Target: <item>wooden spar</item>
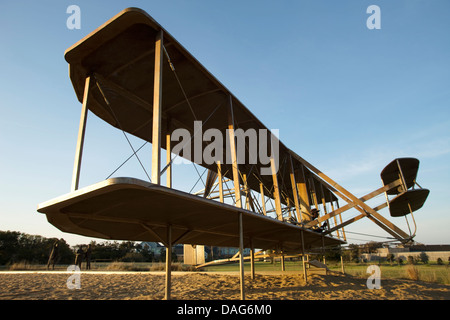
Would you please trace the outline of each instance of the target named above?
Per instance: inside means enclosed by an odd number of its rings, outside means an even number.
[[[228,121],[228,130],[230,145],[230,150],[232,165],[232,170],[234,186],[236,206],[242,208],[241,196],[240,189],[239,174],[237,160],[234,127],[234,119],[232,99],[231,94],[229,97]]]
[[[114,82],[110,79],[106,77],[104,77],[100,74],[98,73],[94,73],[96,79],[97,79],[102,83],[103,83],[113,90],[118,94],[130,101],[140,106],[145,109],[150,111],[153,109],[151,103],[149,103],[132,92],[126,89]],[[149,121],[144,122],[145,126],[149,123],[151,119],[147,120]]]
[[[83,99],[79,128],[76,150],[71,187],[72,192],[78,190],[81,167],[82,156],[84,143],[86,125],[87,121],[88,112],[88,108],[87,106],[90,88],[91,77],[89,75],[85,80],[85,85]]]
[[[371,220],[387,232],[400,241],[408,239],[408,235],[401,230],[389,221],[377,213],[376,211],[388,205],[385,203],[377,207],[373,208],[368,207],[370,211],[370,214],[364,209],[359,206],[354,207],[363,214],[357,219],[364,217],[366,217]],[[342,194],[337,191],[340,196],[349,203],[351,200],[347,198]],[[385,224],[379,220],[383,220],[387,223]],[[379,217],[379,219],[374,218],[375,215]]]
[[[314,178],[311,177],[309,180],[311,188],[312,194],[312,199],[314,203],[315,208],[318,210],[319,210],[319,206],[317,198],[317,194],[314,181]]]
[[[165,300],[170,300],[171,296],[171,263],[172,243],[172,230],[171,225],[167,225],[167,237],[166,244],[167,242],[166,251],[166,272],[165,291]]]
[[[332,213],[335,210],[332,199],[330,202]],[[333,217],[334,221],[334,226],[337,226],[338,224],[336,216]],[[340,238],[340,235],[339,230],[336,230],[337,237]],[[330,195],[330,200],[332,196],[332,195],[331,191],[329,191]]]
[[[313,220],[317,220],[320,216],[320,212],[319,205],[317,197],[317,192],[315,186],[315,182],[313,177],[310,177],[309,179],[311,191],[312,200],[313,200],[315,208],[318,210],[317,214],[318,214],[317,218]],[[323,223],[319,222],[319,226],[322,226],[322,224]]]
[[[250,210],[250,191],[247,184],[247,175],[245,173],[241,176],[243,177],[244,188],[245,198],[246,196],[245,208],[248,210]]]
[[[321,190],[322,198],[322,203],[324,214],[325,216],[328,212],[327,211],[325,195],[322,183],[320,186]],[[327,229],[331,228],[330,227],[330,224],[328,218],[327,220]]]
[[[274,158],[271,158],[270,160],[272,171],[273,184],[274,188],[273,194],[275,202],[275,207],[276,211],[277,219],[281,221],[283,220],[282,215],[281,205],[281,201],[278,183],[277,175],[275,166],[275,162]]]
[[[298,178],[297,186],[298,194],[300,202],[300,207],[302,219],[302,221],[310,221],[311,219],[311,213],[309,197],[307,188],[306,184],[306,180],[304,172],[303,165],[301,165],[297,176]]]
[[[357,205],[353,202],[349,202],[348,204],[333,211],[325,215],[320,217],[316,220],[310,222],[305,226],[309,227],[313,226],[318,224],[318,223],[330,218],[342,213],[356,206]],[[384,192],[400,185],[401,185],[401,180],[397,180],[387,185],[382,187],[358,199],[360,200],[364,202],[365,202],[379,195]]]
[[[144,223],[140,223],[140,225],[144,228],[159,240],[163,245],[167,247],[168,245],[165,239],[162,237],[157,233],[149,226]],[[123,222],[125,220],[120,219],[118,220],[115,221]],[[101,221],[106,221],[104,220],[98,220]]]
[[[303,221],[302,218],[302,214],[301,214],[299,201],[297,189],[296,184],[294,166],[293,168],[292,156],[290,156],[290,177],[292,190],[294,201],[296,212],[297,217],[297,221],[299,222]]]
[[[160,185],[161,150],[161,125],[162,103],[162,92],[163,56],[162,52],[163,42],[163,32],[161,29],[157,34],[155,41],[155,54],[154,77],[153,113],[152,143],[152,183]]]
[[[343,237],[344,241],[346,241],[346,236],[344,227],[340,228],[343,230],[341,230]],[[343,215],[339,214],[339,218],[341,225],[343,221],[342,216]],[[339,210],[339,203],[336,199],[336,205]]]
[[[167,133],[166,136],[166,155],[167,153],[166,159],[168,167],[167,168],[166,172],[167,186],[168,188],[172,188],[172,177],[171,150],[171,134]]]
[[[261,181],[260,183],[260,187],[261,201],[263,212],[264,215],[267,215],[266,211],[266,207],[264,193],[264,185]]]
[[[219,193],[219,198],[221,203],[225,202],[224,201],[223,186],[222,170],[221,166],[221,162],[219,161],[217,161],[218,175]]]
[[[228,130],[230,145],[230,150],[232,165],[232,170],[234,185],[236,207],[242,208],[242,205],[240,189],[239,174],[237,159],[235,140],[234,123],[235,123],[233,109],[232,97],[230,94],[229,98],[228,121]],[[243,212],[239,211],[238,216],[239,250],[240,279],[240,286],[241,300],[245,300],[244,275],[244,260],[243,253],[244,255],[243,240],[243,220],[242,213]]]
[[[285,196],[286,202],[286,207],[288,211],[288,217],[290,218],[292,217],[292,213],[291,208],[292,210],[291,202],[292,200],[287,196],[286,198]]]
[[[404,240],[409,238],[408,234],[407,234],[375,211],[369,206],[355,196],[326,175],[311,164],[299,156],[293,153],[294,158],[299,161],[318,176],[329,185],[329,187],[343,199],[349,203],[352,202],[355,204],[357,210],[361,212],[366,214],[369,218],[385,230],[396,238],[400,240]]]
[[[346,239],[345,232],[343,228],[348,225],[357,221],[367,216],[366,215],[364,212],[359,215],[344,222],[342,222],[342,218],[340,224],[323,233],[326,235],[340,229],[342,229],[343,237],[346,242]],[[377,211],[382,209],[383,208],[387,207],[387,204],[385,203],[373,208],[373,210]]]

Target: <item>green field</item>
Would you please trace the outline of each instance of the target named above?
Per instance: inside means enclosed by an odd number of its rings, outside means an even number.
[[[382,279],[403,279],[416,280],[444,284],[450,285],[450,267],[447,265],[439,265],[434,263],[410,265],[405,264],[401,265],[385,263],[379,264],[374,264],[380,267]],[[366,272],[370,263],[344,263],[345,273],[357,277],[366,278],[370,275]],[[281,272],[281,264],[279,261],[275,263],[265,262],[255,262],[255,268],[256,272]],[[203,268],[203,271],[212,272],[239,272],[239,264],[234,263],[224,265],[210,266]],[[289,272],[297,271],[302,274],[302,265],[301,261],[285,261],[285,270]],[[341,272],[341,263],[329,262],[326,264],[331,271]],[[245,271],[250,271],[250,262],[245,262],[244,267]]]

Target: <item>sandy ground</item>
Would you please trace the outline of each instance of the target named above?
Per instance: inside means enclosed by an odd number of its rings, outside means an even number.
[[[450,286],[407,280],[401,280],[381,279],[381,289],[367,289],[366,280],[336,273],[324,276],[314,275],[308,277],[308,284],[304,281],[302,275],[296,274],[257,274],[255,279],[251,280],[248,274],[245,279],[246,299],[251,300],[409,300],[450,300]],[[80,274],[80,289],[68,289],[67,281],[71,274],[51,272],[0,272],[0,300],[18,300],[126,300],[130,299],[145,300],[159,300],[164,298],[165,277],[163,273],[142,273],[136,272],[130,273],[120,272],[114,273],[84,272]],[[196,273],[172,272],[172,298],[176,300],[225,300],[240,299],[239,278],[236,273]]]

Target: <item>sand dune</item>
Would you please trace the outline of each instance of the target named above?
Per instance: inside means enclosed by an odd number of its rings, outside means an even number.
[[[450,286],[409,280],[403,280],[381,279],[381,288],[369,290],[366,285],[366,280],[336,273],[324,276],[316,275],[308,277],[308,284],[304,280],[301,274],[257,274],[253,281],[248,274],[245,279],[246,291],[246,299],[251,300],[403,300],[450,300]],[[13,299],[28,300],[109,300],[113,299],[118,300],[136,299],[141,300],[159,300],[164,298],[164,290],[165,278],[163,273],[116,272],[114,273],[84,272],[80,274],[80,289],[67,289],[67,280],[70,274],[62,272],[15,272],[0,272],[0,299],[7,300]],[[227,300],[240,298],[239,279],[237,273],[197,273],[173,272],[172,281],[172,298],[176,300]]]

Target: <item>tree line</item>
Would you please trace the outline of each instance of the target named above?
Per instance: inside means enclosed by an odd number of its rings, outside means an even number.
[[[9,265],[14,263],[25,262],[32,264],[47,264],[51,252],[54,244],[58,241],[58,264],[74,264],[76,251],[80,246],[87,247],[87,244],[78,244],[74,246],[70,246],[64,239],[52,238],[48,238],[38,235],[32,235],[15,231],[0,231],[0,265]],[[150,262],[155,260],[153,254],[149,251],[147,247],[143,247],[140,243],[129,241],[117,242],[119,241],[106,241],[98,243],[95,241],[91,241],[92,251],[91,259],[94,261],[111,261]]]

